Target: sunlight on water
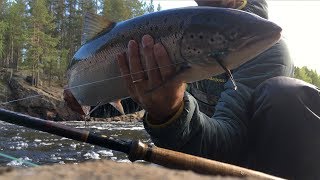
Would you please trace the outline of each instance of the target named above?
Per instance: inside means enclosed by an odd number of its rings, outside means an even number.
[[[0,152],[17,158],[19,160],[10,160],[0,156],[0,166],[25,167],[29,167],[20,160],[25,160],[39,165],[50,164],[55,164],[57,163],[62,164],[71,163],[76,164],[83,161],[99,159],[107,159],[119,162],[130,162],[125,154],[123,153],[100,147],[80,142],[38,131],[5,123],[0,121],[0,132],[2,136],[0,138]],[[122,122],[87,122],[86,125],[82,122],[64,122],[61,124],[69,125],[81,129],[89,130],[95,133],[102,134],[110,137],[122,139],[139,139],[143,142],[148,143],[152,143],[148,135],[145,131],[141,122],[126,123]]]
[[[8,166],[17,167],[24,166],[23,161],[33,161],[27,157],[23,157],[25,158],[20,158],[16,160],[13,160],[6,164]]]

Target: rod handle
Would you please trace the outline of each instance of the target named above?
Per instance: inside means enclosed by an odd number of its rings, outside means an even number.
[[[280,180],[281,178],[273,176],[260,172],[244,168],[237,166],[208,159],[179,152],[153,146],[149,146],[139,141],[134,141],[132,144],[130,153],[128,158],[133,162],[137,160],[143,160],[166,167],[170,168],[186,170],[191,170],[195,172],[200,174],[213,175],[232,176],[241,177],[246,177],[262,179],[273,179]]]

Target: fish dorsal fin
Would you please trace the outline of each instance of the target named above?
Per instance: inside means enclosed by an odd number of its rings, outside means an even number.
[[[84,23],[82,37],[82,44],[83,44],[92,39],[107,29],[109,29],[115,22],[112,21],[107,18],[93,13],[88,12],[85,14]]]

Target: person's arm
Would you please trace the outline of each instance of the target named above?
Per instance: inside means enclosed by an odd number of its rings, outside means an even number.
[[[222,161],[237,163],[245,156],[244,152],[248,141],[248,121],[251,117],[250,112],[250,102],[252,94],[255,88],[264,81],[275,76],[292,76],[293,72],[293,66],[285,42],[281,41],[265,52],[249,62],[236,69],[233,75],[239,89],[235,91],[230,80],[225,84],[225,89],[222,93],[218,103],[213,117],[209,117],[200,111],[197,102],[190,94],[186,92],[184,98],[183,108],[177,112],[175,117],[160,125],[153,125],[148,114],[145,117],[144,122],[145,128],[150,135],[155,145],[162,147],[192,154]]]

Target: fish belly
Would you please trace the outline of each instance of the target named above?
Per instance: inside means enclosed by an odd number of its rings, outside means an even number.
[[[89,61],[82,61],[75,65],[75,67],[70,71],[69,78],[69,87],[74,96],[78,100],[81,105],[94,106],[100,103],[105,104],[105,102],[111,102],[115,100],[124,98],[129,97],[129,95],[126,84],[120,73],[117,62],[114,60],[111,61],[106,60],[97,62],[93,65],[89,65]]]

